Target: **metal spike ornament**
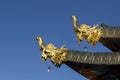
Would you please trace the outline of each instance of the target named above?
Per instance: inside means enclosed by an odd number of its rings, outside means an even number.
[[[84,46],[84,49],[87,53],[87,46]]]
[[[49,65],[48,70],[49,73],[51,69],[51,68]]]

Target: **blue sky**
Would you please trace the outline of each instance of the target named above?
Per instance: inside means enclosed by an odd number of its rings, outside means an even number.
[[[96,52],[101,51],[99,52],[104,52],[111,51],[102,45],[102,44],[98,43],[96,47],[97,48],[92,47],[91,45],[87,44],[83,41],[80,46],[77,43],[76,37],[74,33],[72,24],[73,24],[71,17],[73,15],[77,16],[78,18],[79,24],[83,24],[84,23],[91,26],[94,24],[99,24],[104,23],[108,25],[119,26],[120,26],[120,5],[120,1],[118,0],[86,0],[48,0],[0,0],[0,53],[0,80],[87,80],[86,78],[80,75],[64,64],[59,68],[54,67],[52,63],[48,61],[43,64],[41,62],[41,53],[39,50],[38,43],[35,38],[39,36],[43,37],[45,44],[52,43],[57,47],[60,47],[65,44],[68,49],[84,51],[84,47],[85,43],[88,47],[88,51]],[[48,66],[51,66],[51,71],[49,74],[47,71]]]

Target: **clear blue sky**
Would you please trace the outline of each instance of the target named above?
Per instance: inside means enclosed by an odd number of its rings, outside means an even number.
[[[74,34],[72,25],[73,23],[71,17],[73,15],[77,16],[79,20],[79,24],[85,23],[91,26],[94,24],[99,24],[104,23],[108,25],[111,25],[120,26],[120,0],[0,0],[0,80],[88,80],[64,64],[59,68],[54,67],[52,63],[49,61],[43,64],[41,64],[41,53],[39,50],[38,43],[35,39],[38,35],[42,36],[46,44],[51,43],[52,43],[57,47],[61,47],[64,43],[68,49],[80,50],[83,51],[83,49],[85,42],[84,42],[79,46],[78,46],[75,34]],[[88,44],[86,44],[88,47],[88,51],[101,51],[99,52],[106,51],[110,51],[102,45],[98,43],[96,48],[94,48]],[[47,67],[51,65],[51,71],[49,74],[47,71]]]

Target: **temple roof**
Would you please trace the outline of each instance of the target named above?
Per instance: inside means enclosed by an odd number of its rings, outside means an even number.
[[[111,80],[116,79],[114,80],[120,79],[120,27],[112,26],[108,26],[104,24],[101,24],[102,29],[96,29],[96,26],[92,28],[89,28],[89,26],[83,25],[83,36],[80,34],[82,30],[78,26],[74,25],[77,30],[74,30],[79,33],[77,35],[78,39],[82,40],[82,37],[89,41],[87,42],[92,42],[94,43],[94,38],[98,37],[98,41],[100,42],[107,47],[113,51],[114,52],[91,52],[83,51],[85,52],[73,50],[69,50],[63,46],[59,48],[56,47],[52,44],[44,45],[43,41],[41,37],[37,37],[37,39],[39,43],[40,50],[42,51],[42,58],[43,60],[47,60],[47,59],[51,60],[56,67],[60,67],[62,63],[64,63],[80,74],[81,74],[86,77],[90,79],[91,80]],[[89,32],[93,37],[93,38],[87,34],[85,33]],[[98,35],[94,35],[98,33],[96,32],[100,32],[100,36]],[[93,33],[90,32],[93,31]],[[101,35],[102,32],[102,37]],[[85,30],[84,28],[85,26]],[[91,40],[92,38],[93,40]]]
[[[85,76],[90,79],[95,80],[106,80],[110,79],[108,80],[115,79],[120,79],[120,70],[119,72],[120,68],[120,27],[118,26],[108,26],[104,24],[101,24],[103,34],[99,41],[100,42],[108,48],[114,52],[89,52],[73,51],[67,51],[66,60],[65,64],[67,65],[77,72]]]

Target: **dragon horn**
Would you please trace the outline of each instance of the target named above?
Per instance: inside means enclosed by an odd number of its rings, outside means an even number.
[[[39,43],[39,46],[41,50],[44,48],[44,42],[42,38],[38,36],[37,35],[36,39]]]

